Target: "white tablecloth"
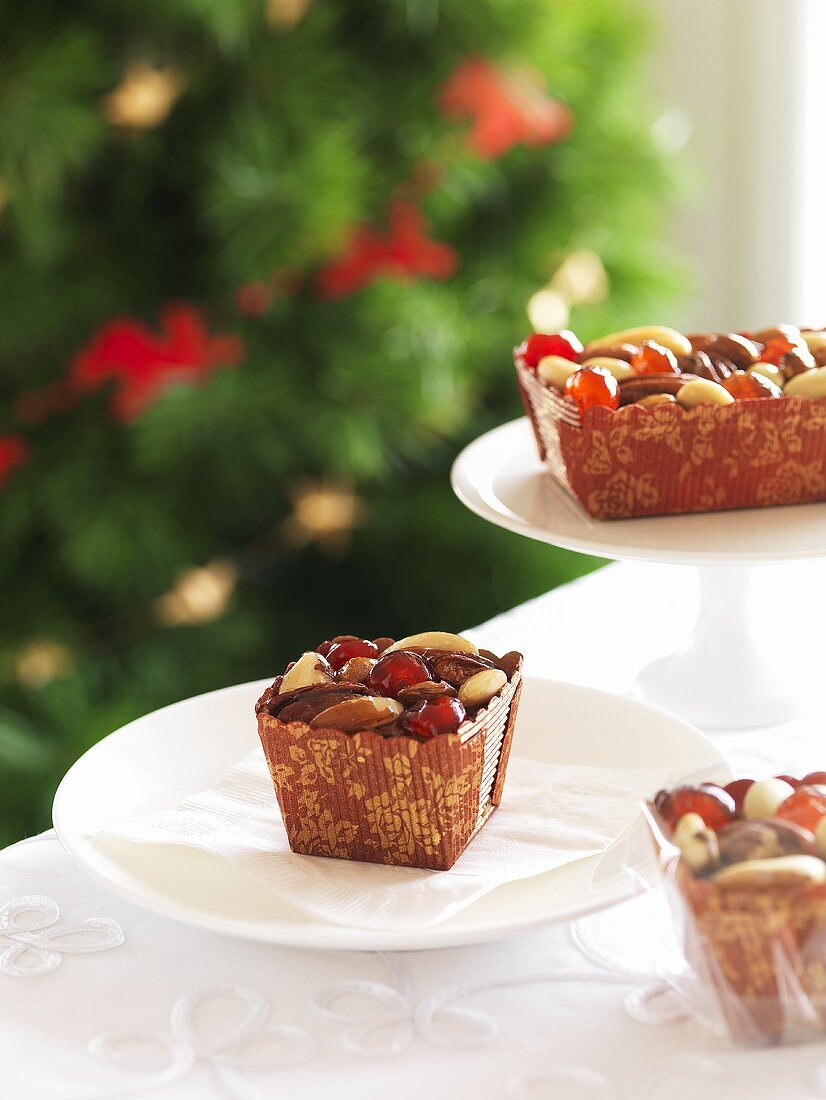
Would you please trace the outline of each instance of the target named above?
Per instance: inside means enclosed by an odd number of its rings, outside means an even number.
[[[820,1044],[782,1050],[742,1051],[710,1038],[692,1021],[670,1018],[671,1000],[645,1001],[670,926],[658,891],[571,926],[560,926],[488,946],[388,956],[287,950],[236,941],[165,920],[119,899],[78,871],[50,831],[0,853],[0,1096],[5,1100],[50,1100],[151,1096],[164,1100],[221,1097],[257,1098],[439,1100],[456,1096],[567,1100],[645,1097],[797,1098],[826,1095],[826,1049]],[[521,648],[529,672],[626,692],[641,665],[684,640],[695,612],[696,578],[690,569],[618,564],[515,609],[472,632],[493,649]],[[822,621],[826,610],[826,565],[808,565],[762,569],[753,580],[754,626],[777,667],[810,703],[806,717],[783,729],[720,737],[735,770],[760,772],[825,766]],[[39,973],[15,976],[23,945],[36,947]],[[601,951],[621,961],[609,967],[597,961]]]

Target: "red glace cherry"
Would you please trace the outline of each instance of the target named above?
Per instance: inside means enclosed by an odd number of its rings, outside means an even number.
[[[417,654],[401,650],[389,653],[379,658],[366,680],[369,687],[385,696],[396,697],[400,691],[410,686],[432,680],[433,677],[423,659]]]
[[[329,663],[336,671],[340,670],[352,657],[363,657],[376,658],[379,652],[378,648],[371,640],[357,639],[346,640],[333,645],[326,655]]]
[[[642,375],[669,374],[678,375],[680,371],[676,357],[669,349],[653,341],[645,341],[631,360],[631,365],[637,374]]]
[[[655,802],[656,808],[670,829],[674,828],[681,817],[688,813],[697,813],[708,827],[718,830],[724,825],[735,818],[735,801],[731,794],[721,787],[709,785],[704,787],[682,786],[659,794]]]
[[[733,798],[736,813],[741,814],[743,811],[743,802],[748,789],[754,784],[755,780],[750,778],[734,780],[723,788]]]
[[[542,358],[553,355],[561,357],[575,362],[583,349],[583,345],[576,335],[567,329],[555,334],[535,333],[525,339],[517,350],[517,355],[522,358],[529,368],[535,369]]]
[[[464,706],[457,698],[443,696],[420,702],[402,715],[399,721],[404,730],[425,739],[444,734],[455,733],[465,718],[466,714]]]
[[[619,383],[604,367],[580,368],[571,374],[566,381],[565,392],[574,399],[581,413],[587,408],[600,406],[615,409],[619,406]]]
[[[790,821],[814,832],[819,822],[826,814],[826,790],[814,787],[802,786],[784,801],[776,812],[775,816],[783,820]]]
[[[737,400],[752,398],[772,398],[781,397],[783,393],[780,387],[764,376],[759,374],[752,374],[742,371],[736,371],[721,382],[724,388]]]
[[[767,362],[778,365],[785,354],[797,346],[794,342],[784,337],[775,337],[768,342],[760,353],[760,361]]]

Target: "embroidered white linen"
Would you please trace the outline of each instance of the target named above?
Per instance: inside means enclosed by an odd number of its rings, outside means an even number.
[[[449,872],[436,872],[297,855],[291,852],[262,753],[257,748],[224,775],[214,788],[191,796],[175,807],[105,833],[106,842],[192,846],[229,861],[289,903],[317,919],[338,924],[375,929],[419,928],[437,925],[503,883],[540,874],[608,849],[636,819],[639,801],[673,778],[665,771],[541,765],[527,759],[511,758],[503,803]]]

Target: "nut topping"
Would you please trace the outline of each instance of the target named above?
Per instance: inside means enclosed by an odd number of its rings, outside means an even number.
[[[685,383],[678,391],[676,395],[677,402],[684,408],[689,409],[705,404],[722,406],[734,403],[734,399],[722,385],[707,379],[697,379]]]
[[[624,406],[638,401],[642,398],[654,394],[665,393],[675,395],[687,381],[695,376],[683,375],[664,374],[662,375],[650,375],[620,381],[620,405]]]
[[[315,651],[308,651],[286,672],[281,682],[279,695],[296,689],[316,684],[320,684],[332,681],[334,677],[334,671],[325,658]]]
[[[429,663],[438,677],[457,687],[461,686],[464,682],[482,670],[491,668],[491,663],[481,656],[457,653],[448,653],[444,654],[427,652],[424,657]]]
[[[384,697],[363,696],[347,699],[330,706],[316,715],[309,723],[314,727],[329,727],[351,732],[371,728],[383,722],[392,720],[404,711],[404,706],[396,700]]]
[[[347,661],[339,671],[339,682],[364,683],[366,682],[376,662],[375,660],[369,657],[360,656],[356,656]]]
[[[743,812],[746,818],[753,819],[760,819],[772,817],[787,798],[794,793],[794,788],[782,778],[774,777],[756,782],[747,790],[743,803]]]
[[[795,854],[766,859],[757,859],[731,864],[716,872],[712,877],[712,881],[721,887],[735,889],[796,888],[801,889],[826,882],[826,862],[817,856]]]
[[[452,697],[458,697],[458,692],[452,685],[442,682],[427,681],[412,685],[399,691],[398,697],[408,708],[424,700],[436,698],[445,695]]]
[[[585,351],[586,355],[593,355],[597,354],[596,348],[602,349],[606,345],[611,345],[629,343],[639,346],[646,341],[652,341],[669,350],[678,356],[691,354],[692,345],[689,339],[684,335],[671,328],[653,325],[633,328],[610,334],[586,346]]]
[[[728,361],[736,369],[745,370],[760,358],[760,349],[755,342],[735,333],[713,333],[709,334],[692,334],[689,338],[695,351],[701,351],[708,355],[713,362]]]
[[[459,690],[459,698],[466,709],[484,706],[500,693],[507,683],[507,675],[500,669],[493,668],[483,670],[471,676],[462,683]]]
[[[775,858],[791,854],[817,855],[814,837],[808,830],[789,822],[777,820],[762,821],[737,821],[725,826],[718,834],[720,856],[724,863],[733,863],[751,860]]]
[[[385,653],[403,649],[430,649],[442,651],[454,651],[459,653],[478,654],[478,649],[472,642],[458,635],[439,631],[427,631],[402,638],[386,648]]]

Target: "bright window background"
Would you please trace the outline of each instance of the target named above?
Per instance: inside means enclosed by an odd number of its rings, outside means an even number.
[[[653,83],[665,110],[657,126],[666,145],[682,146],[687,191],[670,225],[674,244],[687,255],[695,270],[695,292],[675,320],[690,328],[740,328],[786,320],[826,325],[826,2],[817,0],[648,0],[660,25],[659,48],[653,62]]]

